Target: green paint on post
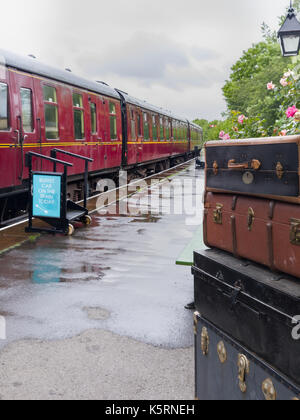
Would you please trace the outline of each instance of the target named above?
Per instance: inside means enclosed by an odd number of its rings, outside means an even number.
[[[176,265],[187,266],[193,266],[194,260],[194,251],[207,249],[207,248],[204,243],[203,238],[203,230],[202,226],[199,226],[192,239],[190,242],[183,251],[182,253],[179,257],[176,262]]]

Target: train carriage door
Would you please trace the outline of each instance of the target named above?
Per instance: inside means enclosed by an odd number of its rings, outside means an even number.
[[[8,188],[20,183],[16,179],[16,169],[17,139],[16,134],[14,131],[16,128],[11,114],[13,95],[11,91],[11,85],[9,81],[9,71],[0,64],[0,157],[1,179],[0,188]],[[0,211],[0,218],[1,216],[1,209]]]
[[[14,92],[14,107],[13,116],[18,138],[19,154],[17,165],[18,178],[22,180],[28,176],[25,173],[25,153],[30,150],[41,152],[41,116],[38,111],[37,97],[36,97],[34,85],[34,78],[22,73],[11,73],[12,84]]]
[[[144,116],[142,111],[139,107],[137,110],[137,125],[138,141],[136,149],[136,162],[138,163],[142,162],[143,156],[143,145],[144,133],[143,122]]]
[[[139,128],[138,129],[139,123],[139,119],[140,121],[138,110],[132,105],[130,105],[128,109],[128,120],[130,125],[129,132],[129,149],[128,147],[129,160],[127,160],[131,163],[137,163],[138,159],[138,154],[137,150],[138,146]]]

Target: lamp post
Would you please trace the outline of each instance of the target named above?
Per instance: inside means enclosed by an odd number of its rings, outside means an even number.
[[[283,24],[278,33],[278,37],[281,45],[282,55],[285,57],[297,56],[299,54],[300,46],[300,23],[297,18],[296,14],[291,1],[289,11],[288,9],[288,14]]]

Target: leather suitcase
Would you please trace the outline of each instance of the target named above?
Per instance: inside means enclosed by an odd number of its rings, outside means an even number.
[[[206,246],[218,248],[234,254],[234,256],[244,258],[269,267],[272,271],[279,271],[300,278],[300,206],[293,204],[252,197],[236,196],[228,194],[221,194],[208,192],[205,196],[204,227],[204,241]]]
[[[242,140],[236,141],[221,141],[207,142],[205,146],[206,154],[206,187],[208,191],[215,192],[221,192],[250,195],[279,200],[294,203],[300,203],[299,178],[299,154],[300,136],[290,136],[286,137]]]
[[[298,400],[300,397],[300,388],[287,378],[254,354],[220,329],[196,312],[194,316],[195,338],[195,364],[196,400],[206,401],[208,400],[237,401],[260,400],[258,401],[271,400],[285,401]]]
[[[298,318],[300,314],[300,285],[298,281],[292,278],[280,278],[266,269],[253,263],[246,264],[221,250],[207,250],[195,253],[193,270],[195,293],[195,303],[196,309],[203,317],[250,351],[298,386],[300,386],[300,350],[299,323]]]

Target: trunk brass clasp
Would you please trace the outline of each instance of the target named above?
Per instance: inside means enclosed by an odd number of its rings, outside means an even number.
[[[251,208],[249,208],[248,211],[248,230],[251,231],[252,231],[253,224],[255,219],[255,214],[253,209]]]
[[[283,165],[279,162],[278,161],[276,168],[276,172],[278,179],[282,180],[281,179],[283,178],[284,174],[284,169]]]
[[[213,218],[215,223],[218,224],[222,225],[223,218],[222,215],[223,205],[221,204],[216,204],[216,208],[213,213]]]
[[[201,335],[201,346],[202,352],[204,356],[207,356],[209,351],[209,343],[210,343],[208,331],[206,327],[203,327]]]
[[[219,166],[217,162],[218,161],[214,161],[213,166],[213,172],[215,176],[218,175],[219,170]]]
[[[222,341],[218,343],[217,348],[218,355],[221,363],[224,364],[227,360],[227,353],[225,345],[223,341]]]
[[[246,393],[247,389],[247,385],[246,382],[247,376],[250,372],[250,365],[249,361],[245,355],[241,354],[239,354],[238,359],[238,372],[239,386],[242,393]]]
[[[277,395],[276,390],[271,379],[267,379],[263,382],[262,386],[262,390],[266,400],[269,401],[274,401],[277,399]]]
[[[290,233],[290,240],[291,244],[300,246],[300,220],[298,219],[291,219],[290,222],[291,222]]]

